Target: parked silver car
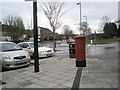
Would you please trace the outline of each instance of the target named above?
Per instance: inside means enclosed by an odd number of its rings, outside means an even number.
[[[29,53],[24,50],[21,50],[23,49],[16,44],[12,42],[0,42],[0,63],[2,64],[2,68],[5,69],[18,68],[19,67],[28,66],[30,63],[30,59],[31,61],[29,54]]]
[[[54,54],[54,52],[52,48],[45,47],[40,44],[38,44],[38,49],[39,57],[44,57],[53,56]],[[31,57],[33,57],[34,49],[34,43],[32,42],[22,42],[18,44],[20,46],[29,53]]]

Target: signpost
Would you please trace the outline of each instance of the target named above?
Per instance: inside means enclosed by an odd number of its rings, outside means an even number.
[[[34,55],[33,53],[34,57],[33,55],[34,59],[34,68],[35,72],[39,72],[39,63],[38,50],[38,33],[37,20],[37,0],[24,0],[27,1],[33,1],[33,28],[34,42]]]

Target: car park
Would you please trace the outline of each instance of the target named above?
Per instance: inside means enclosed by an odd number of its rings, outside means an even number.
[[[30,57],[29,53],[24,50],[16,44],[12,42],[0,42],[0,62],[2,66],[3,69],[9,69],[21,67],[25,66],[29,66],[30,62],[31,58],[30,60]]]
[[[55,55],[54,54],[54,50],[51,48],[46,47],[41,45],[42,44],[38,44],[38,51],[39,55],[38,53],[39,57],[47,57]],[[34,52],[34,43],[32,42],[22,42],[18,44],[20,46],[29,53],[32,58],[33,58]]]

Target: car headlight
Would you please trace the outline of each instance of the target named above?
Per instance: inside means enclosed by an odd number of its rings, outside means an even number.
[[[11,57],[6,55],[3,55],[4,60],[11,60]]]

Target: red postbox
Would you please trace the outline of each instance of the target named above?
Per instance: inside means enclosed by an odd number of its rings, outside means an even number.
[[[73,37],[75,38],[75,43],[76,57],[76,67],[86,67],[86,60],[85,47],[85,40],[86,36],[84,35],[81,35]]]

